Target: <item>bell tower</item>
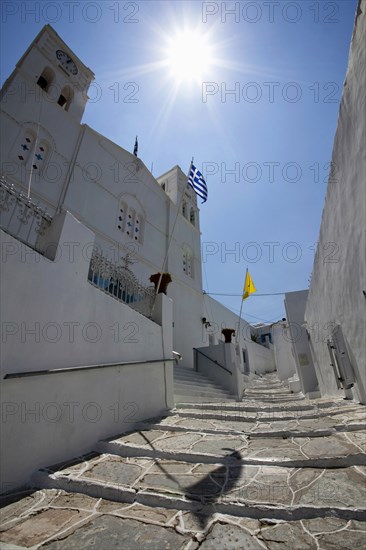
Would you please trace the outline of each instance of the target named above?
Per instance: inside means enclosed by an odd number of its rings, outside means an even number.
[[[3,86],[1,98],[8,107],[14,102],[18,104],[46,103],[56,105],[58,109],[62,109],[80,123],[88,100],[88,89],[94,77],[93,72],[84,65],[63,41],[50,25],[45,25],[17,64],[15,69]]]
[[[169,237],[173,231],[174,221],[177,216],[177,222],[174,230],[173,239],[169,253],[167,265],[173,276],[178,278],[187,286],[201,292],[202,288],[201,255],[199,217],[199,210],[197,203],[196,195],[192,188],[187,184],[187,177],[178,165],[156,179],[158,183],[168,196],[170,200],[169,205],[170,210],[169,217],[170,223],[168,233]]]
[[[83,131],[82,118],[88,99],[87,91],[95,75],[86,67],[59,36],[51,26],[45,25],[19,60],[11,74],[4,84],[0,94],[1,172],[9,184],[20,186],[23,192],[28,191],[34,199],[39,200],[50,211],[55,209],[61,197],[78,143]]]

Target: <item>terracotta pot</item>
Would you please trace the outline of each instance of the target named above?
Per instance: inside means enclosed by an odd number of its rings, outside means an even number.
[[[232,336],[235,335],[235,330],[233,329],[226,328],[221,331],[224,336],[225,340],[225,343],[231,343],[232,341]]]
[[[161,274],[162,273],[157,273],[150,276],[149,280],[153,283],[155,287],[155,291],[157,291],[157,293],[162,293],[166,294],[167,292],[167,288],[169,284],[172,280],[171,275],[168,273],[163,273],[159,287],[158,291],[157,288]]]

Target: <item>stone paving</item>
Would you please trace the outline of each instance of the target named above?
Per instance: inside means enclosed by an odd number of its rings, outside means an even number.
[[[366,541],[366,410],[364,406],[340,399],[305,400],[302,395],[287,394],[288,389],[271,374],[253,381],[241,403],[181,404],[170,415],[143,423],[133,432],[98,442],[94,452],[69,462],[42,469],[33,476],[31,489],[9,497],[1,512],[0,550],[15,550],[20,548],[73,550],[86,548],[126,550],[133,549],[219,549],[272,550],[315,549],[364,549]],[[269,404],[266,400],[270,394],[277,397]]]

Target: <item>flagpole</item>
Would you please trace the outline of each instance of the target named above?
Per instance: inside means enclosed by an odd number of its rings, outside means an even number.
[[[152,305],[151,312],[152,313],[160,286],[164,271],[168,257],[169,252],[174,232],[175,227],[177,222],[180,211],[184,196],[184,189],[183,190],[179,202],[176,215],[170,236],[168,243],[166,252],[162,266],[158,283],[155,290],[154,300]],[[192,158],[188,173],[187,179],[188,179],[194,160],[193,156]]]
[[[244,299],[245,287],[245,283],[248,270],[248,268],[246,268],[246,272],[244,284],[243,292],[242,296],[241,305],[239,316],[238,328],[237,335],[237,342],[240,342],[240,332],[241,318],[243,305]]]

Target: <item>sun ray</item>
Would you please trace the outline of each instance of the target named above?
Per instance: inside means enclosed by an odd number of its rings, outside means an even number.
[[[153,142],[160,138],[164,134],[165,128],[169,123],[170,114],[174,106],[175,102],[178,92],[178,86],[172,87],[169,95],[165,102],[161,106],[160,110],[155,119],[155,123],[151,130],[149,135],[148,140]]]

